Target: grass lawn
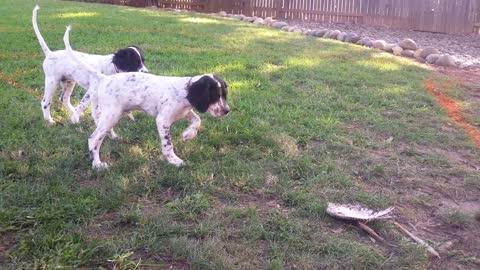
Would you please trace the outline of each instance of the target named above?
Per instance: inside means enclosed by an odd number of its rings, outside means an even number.
[[[108,171],[94,172],[88,157],[87,138],[95,126],[87,113],[79,125],[69,124],[68,114],[58,100],[59,90],[52,106],[52,115],[57,124],[49,127],[43,119],[40,106],[43,89],[42,52],[30,25],[34,1],[3,0],[0,12],[0,195],[0,269],[61,268],[172,269],[427,269],[480,268],[480,154],[463,130],[455,125],[422,86],[426,80],[449,80],[411,61],[376,51],[331,40],[316,39],[216,17],[73,2],[41,0],[38,17],[39,27],[50,49],[63,49],[62,37],[67,24],[72,24],[71,43],[75,50],[106,55],[131,43],[142,47],[150,72],[161,75],[187,76],[213,72],[223,77],[229,86],[229,104],[232,110],[228,117],[218,121],[205,114],[198,138],[181,144],[181,132],[188,125],[184,122],[174,125],[173,135],[176,154],[188,164],[179,170],[162,160],[158,135],[153,119],[139,112],[135,114],[137,120],[122,119],[116,129],[120,137],[118,141],[105,140],[100,156],[112,166]],[[326,202],[356,202],[377,209],[395,205],[397,220],[440,251],[442,259],[430,259],[426,252],[401,234],[388,222],[370,223],[392,246],[376,243],[354,225],[333,219],[325,214]],[[452,82],[448,91],[455,99],[464,100],[462,84]],[[85,91],[77,88],[72,99],[77,103]]]

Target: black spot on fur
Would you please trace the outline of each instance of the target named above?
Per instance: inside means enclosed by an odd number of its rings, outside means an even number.
[[[144,62],[144,58],[142,53],[140,49],[135,46],[130,46],[136,48],[140,54],[140,56],[133,48],[124,48],[117,51],[114,55],[112,62],[120,71],[125,72],[138,72],[142,67]]]
[[[89,160],[92,161],[93,161],[94,157],[93,156],[93,151],[89,151]]]
[[[42,108],[47,109],[47,105],[46,105]]]
[[[214,79],[209,76],[204,76],[192,84],[188,89],[187,99],[193,107],[197,110],[202,113],[206,112],[211,104],[216,103],[222,96],[226,99],[226,84],[219,78],[215,76],[215,78],[220,82],[221,86],[219,88],[217,83]]]
[[[68,80],[67,77],[63,76],[62,76],[60,80],[62,82],[66,82]]]

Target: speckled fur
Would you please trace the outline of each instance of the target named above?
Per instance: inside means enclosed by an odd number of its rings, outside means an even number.
[[[39,31],[36,18],[39,7],[36,5],[33,11],[32,18],[33,28],[45,56],[43,63],[43,68],[45,76],[45,92],[41,104],[44,119],[51,124],[55,123],[51,116],[50,109],[53,96],[59,84],[62,88],[62,92],[60,96],[60,100],[67,110],[73,113],[75,108],[71,105],[70,97],[76,83],[86,90],[90,87],[89,75],[82,71],[79,64],[72,60],[67,54],[66,50],[51,51],[48,47]],[[87,54],[79,52],[73,52],[83,61],[98,71],[104,74],[113,74],[123,70],[118,70],[112,62],[114,58],[115,54],[105,55],[99,55]],[[131,54],[139,56],[141,65],[135,67],[135,71],[149,72],[143,63],[143,57],[137,47],[129,47],[121,50],[132,50]],[[83,101],[88,103],[88,98]]]

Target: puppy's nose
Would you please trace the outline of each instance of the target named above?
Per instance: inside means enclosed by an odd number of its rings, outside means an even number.
[[[227,115],[229,113],[230,109],[229,108],[225,108],[224,110],[224,114]]]

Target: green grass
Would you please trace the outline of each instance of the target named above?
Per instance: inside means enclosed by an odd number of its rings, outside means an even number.
[[[314,39],[225,19],[184,13],[174,13],[72,2],[42,1],[38,17],[40,31],[51,49],[63,49],[62,38],[66,24],[72,24],[71,43],[75,50],[104,54],[134,43],[144,50],[148,70],[159,75],[186,76],[212,72],[221,75],[230,87],[228,101],[232,110],[228,117],[218,121],[202,114],[202,126],[197,139],[184,144],[179,140],[186,123],[176,123],[173,132],[175,151],[188,165],[178,169],[162,161],[159,141],[153,120],[141,113],[136,113],[136,121],[122,120],[116,129],[121,139],[114,141],[106,139],[100,155],[112,166],[107,172],[92,171],[87,150],[87,138],[93,130],[93,122],[86,114],[79,125],[69,124],[68,115],[56,98],[51,110],[56,126],[46,126],[39,106],[43,91],[42,55],[31,26],[32,1],[3,0],[0,15],[0,253],[0,269],[11,269],[100,267],[122,269],[142,268],[249,269],[425,269],[430,263],[425,252],[387,226],[378,223],[376,227],[397,249],[372,243],[362,231],[325,215],[326,202],[358,202],[373,208],[397,205],[403,221],[425,221],[432,210],[421,203],[432,194],[421,193],[422,188],[438,188],[433,184],[446,178],[462,180],[443,184],[471,195],[479,192],[479,172],[454,159],[449,153],[460,153],[473,162],[478,162],[478,153],[461,129],[450,126],[448,118],[421,86],[425,79],[436,75],[413,62],[373,50],[329,40]],[[478,246],[461,246],[446,266],[476,267]],[[478,222],[462,229],[466,234],[478,231]],[[73,99],[78,102],[85,90],[75,89]],[[444,241],[448,235],[437,233],[438,241]],[[440,216],[433,218],[440,223],[445,220]]]

